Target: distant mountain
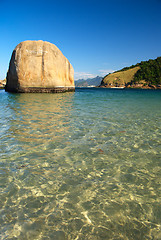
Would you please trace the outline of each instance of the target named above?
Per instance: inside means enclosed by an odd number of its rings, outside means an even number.
[[[118,87],[125,88],[123,87],[132,88],[150,88],[154,89],[161,88],[161,57],[157,57],[159,58],[153,60],[151,59],[147,61],[143,61],[129,67],[126,67],[120,70],[110,74],[106,75],[102,80],[100,87],[105,87],[109,88]]]
[[[94,78],[89,78],[85,80],[83,79],[75,80],[75,87],[84,87],[95,86],[99,86],[101,83],[102,79],[103,78],[98,76]]]

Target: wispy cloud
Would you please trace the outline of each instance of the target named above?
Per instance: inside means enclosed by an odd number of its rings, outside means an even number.
[[[110,73],[112,73],[116,70],[108,69],[101,69],[97,71],[99,72],[101,76],[104,76]]]
[[[101,76],[101,77],[106,75],[110,73],[112,73],[116,70],[108,69],[101,69],[97,71],[97,74],[95,74],[87,72],[75,72],[74,75],[74,79],[76,80],[81,79],[85,79],[85,80],[89,78],[95,78],[97,76]]]
[[[98,75],[90,73],[84,72],[75,72],[74,75],[74,79],[76,80],[80,79],[84,79],[93,78],[97,76]]]

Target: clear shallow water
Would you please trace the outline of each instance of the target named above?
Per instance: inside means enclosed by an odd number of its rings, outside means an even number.
[[[25,240],[29,239],[80,240],[100,240],[104,239],[125,240],[161,239],[161,91],[145,90],[86,89],[78,89],[75,93],[57,94],[10,94],[0,90],[0,225],[0,239]]]

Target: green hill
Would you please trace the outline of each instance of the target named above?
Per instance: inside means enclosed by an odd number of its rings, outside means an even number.
[[[157,57],[159,58],[153,60],[143,61],[140,63],[138,63],[129,67],[127,67],[113,73],[107,75],[103,78],[100,86],[103,87],[119,87],[146,88],[161,88],[161,57]]]

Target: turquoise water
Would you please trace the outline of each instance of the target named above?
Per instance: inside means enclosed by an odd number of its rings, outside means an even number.
[[[25,240],[41,239],[46,240],[100,240],[104,239],[123,240],[140,240],[161,239],[161,90],[155,90],[81,89],[77,89],[75,93],[55,94],[10,94],[0,90],[0,97],[0,195],[0,239]]]

